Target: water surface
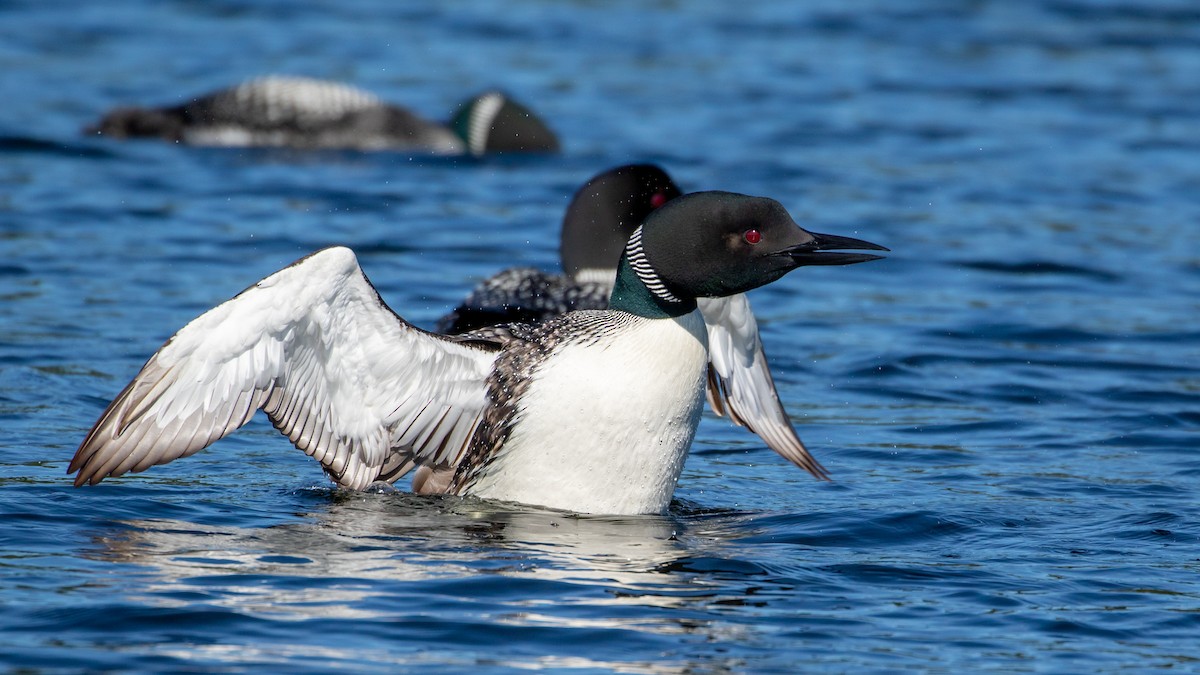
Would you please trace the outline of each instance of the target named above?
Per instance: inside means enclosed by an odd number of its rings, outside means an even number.
[[[1008,2],[568,3],[205,3],[128,0],[64,8],[53,3],[7,2],[0,13],[0,515],[0,660],[7,668],[328,672],[369,668],[554,672],[1053,671],[1197,670],[1200,628],[1200,458],[1200,13],[1190,3],[1053,0]],[[573,189],[596,171],[639,159],[663,164],[686,189],[725,189],[775,197],[811,229],[863,237],[894,249],[885,263],[801,271],[752,294],[783,400],[835,482],[818,484],[725,420],[705,419],[667,516],[593,519],[458,499],[339,492],[262,420],[188,460],[80,490],[64,474],[70,455],[103,408],[169,334],[193,317],[296,258],[333,243],[351,246],[389,304],[408,319],[428,327],[479,279],[511,263],[556,266],[558,221]],[[436,120],[477,90],[499,85],[543,115],[565,141],[562,156],[473,160],[402,155],[204,149],[80,137],[79,129],[115,104],[164,104],[271,71],[347,80]]]

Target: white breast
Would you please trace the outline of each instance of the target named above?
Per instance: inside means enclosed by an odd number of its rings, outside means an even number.
[[[471,494],[487,498],[537,504],[583,513],[628,514],[662,513],[667,509],[701,414],[707,359],[707,338],[703,319],[697,311],[676,319],[636,319],[592,344],[570,344],[555,352],[539,370],[518,406],[518,422],[500,454],[470,490]]]

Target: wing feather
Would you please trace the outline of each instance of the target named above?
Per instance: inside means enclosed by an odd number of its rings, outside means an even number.
[[[338,483],[361,490],[382,475],[393,481],[415,465],[440,464],[461,455],[486,406],[484,383],[495,356],[495,345],[446,339],[415,328],[387,309],[348,248],[332,248],[316,253],[267,278],[185,326],[159,350],[107,408],[78,449],[67,471],[77,473],[75,485],[89,484],[193,454],[244,425],[259,408],[301,450],[318,460]]]
[[[828,473],[810,453],[796,433],[778,395],[763,348],[754,314],[745,294],[721,298],[701,298],[698,303],[708,330],[710,358],[707,398],[715,414],[728,417],[736,424],[746,427],[763,439],[771,449],[819,479],[828,480]]]

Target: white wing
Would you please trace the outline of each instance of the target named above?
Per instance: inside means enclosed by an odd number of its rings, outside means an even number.
[[[393,481],[415,464],[438,466],[452,465],[468,443],[485,407],[485,381],[496,353],[485,346],[461,344],[417,329],[396,316],[383,302],[348,248],[329,248],[308,257],[264,279],[231,300],[203,314],[171,337],[109,406],[78,449],[67,472],[79,471],[74,484],[91,483],[193,454],[245,424],[260,407],[295,446],[317,459],[338,484],[361,490],[377,479]]]
[[[762,345],[755,317],[745,294],[721,298],[700,298],[698,304],[708,330],[710,357],[709,381],[707,392],[709,404],[718,416],[728,415],[733,422],[746,427],[761,437],[771,449],[818,478],[828,479],[827,472],[808,451],[796,433],[779,399]]]

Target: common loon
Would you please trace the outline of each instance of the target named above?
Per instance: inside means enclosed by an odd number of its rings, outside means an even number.
[[[527,267],[509,268],[480,283],[456,309],[438,321],[437,331],[452,334],[472,333],[485,335],[496,326],[514,322],[541,323],[568,311],[607,308],[622,251],[635,229],[656,208],[682,194],[670,176],[660,167],[646,163],[618,167],[598,174],[575,193],[563,221],[560,250],[564,274],[554,274]],[[706,392],[712,411],[758,434],[770,448],[819,479],[829,479],[826,470],[810,453],[798,435],[778,395],[759,332],[757,320],[745,293],[697,300],[708,334],[710,364]],[[448,471],[436,472],[422,467],[414,478],[414,490],[435,489],[448,480]]]
[[[446,125],[422,119],[406,109],[385,102],[369,92],[338,82],[287,76],[266,76],[191,99],[182,105],[156,108],[125,107],[113,110],[83,132],[118,137],[155,137],[199,146],[280,147],[308,149],[412,150],[443,154],[483,154],[507,152],[557,152],[560,144],[554,133],[527,108],[497,91],[488,91],[462,103]]]
[[[297,447],[318,460],[336,484],[361,491],[376,481],[394,482],[416,465],[438,472],[454,467],[444,492],[587,513],[652,514],[666,511],[699,421],[708,364],[708,340],[696,298],[731,296],[769,283],[803,265],[846,265],[877,259],[877,255],[837,250],[887,250],[863,240],[806,232],[777,201],[726,192],[700,192],[675,199],[653,212],[631,237],[622,256],[609,309],[571,312],[538,326],[516,326],[491,338],[441,336],[413,327],[386,306],[349,249],[338,247],[318,252],[270,276],[189,323],[156,352],[105,411],[79,447],[68,468],[80,486],[191,455],[245,424],[259,408]]]

